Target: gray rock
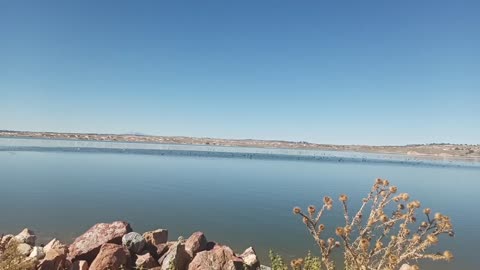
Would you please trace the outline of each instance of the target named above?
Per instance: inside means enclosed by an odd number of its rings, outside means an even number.
[[[27,229],[25,229],[17,235],[15,237],[16,240],[21,243],[25,243],[31,246],[33,246],[35,245],[36,237],[33,231],[26,228]]]
[[[144,237],[140,234],[135,232],[131,232],[126,234],[122,237],[122,245],[126,247],[129,251],[135,254],[140,254],[143,250],[145,246],[146,243]]]
[[[23,255],[25,256],[29,256],[32,250],[32,248],[29,244],[23,243],[19,243],[17,247],[18,252]]]
[[[29,257],[38,259],[39,260],[43,259],[45,257],[45,253],[43,249],[43,247],[42,247],[37,246],[33,247],[31,252],[29,256]]]

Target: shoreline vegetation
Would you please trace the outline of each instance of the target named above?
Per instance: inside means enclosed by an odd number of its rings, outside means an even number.
[[[400,146],[381,146],[359,145],[342,145],[322,144],[306,142],[302,141],[298,142],[275,140],[235,139],[203,138],[180,136],[158,136],[131,134],[107,134],[85,133],[32,132],[33,131],[18,131],[0,130],[0,137],[9,138],[53,139],[89,141],[122,142],[162,144],[198,145],[211,146],[244,147],[288,149],[332,151],[349,152],[357,152],[381,154],[389,154],[404,155],[414,157],[418,159],[441,159],[464,160],[480,160],[480,145],[455,144],[443,143],[421,144],[416,144]]]

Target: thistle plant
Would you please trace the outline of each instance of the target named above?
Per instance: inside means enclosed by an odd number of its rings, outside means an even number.
[[[35,267],[35,263],[33,260],[29,260],[26,256],[20,253],[18,249],[18,242],[12,239],[11,241],[0,243],[0,270],[33,270]]]
[[[344,261],[344,267],[348,270],[392,270],[397,269],[404,263],[411,264],[421,259],[442,260],[449,261],[454,258],[450,250],[442,253],[430,253],[429,248],[437,244],[441,235],[454,236],[453,227],[449,217],[439,213],[432,215],[430,207],[420,211],[421,203],[417,200],[410,200],[410,196],[406,193],[397,194],[397,186],[390,186],[389,180],[376,179],[368,195],[364,198],[358,211],[352,217],[348,206],[348,196],[342,193],[339,197],[345,221],[345,225],[337,227],[333,230],[339,240],[332,238],[325,239],[322,234],[328,229],[320,222],[325,210],[330,210],[333,206],[333,200],[329,197],[324,197],[322,206],[318,212],[315,206],[308,206],[306,213],[300,207],[294,207],[293,212],[301,217],[303,222],[319,248],[321,257],[321,265],[328,270],[335,269],[336,265],[330,256],[335,249],[343,247]],[[300,263],[292,264],[292,269],[299,269]],[[416,216],[424,216],[424,221],[418,221]],[[418,269],[417,265],[412,265],[412,269]]]

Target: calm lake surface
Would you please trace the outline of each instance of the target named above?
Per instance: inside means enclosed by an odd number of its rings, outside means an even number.
[[[337,198],[342,192],[349,195],[352,209],[357,208],[376,177],[386,178],[399,187],[399,192],[408,192],[412,198],[420,200],[424,206],[451,216],[457,235],[453,238],[445,237],[431,251],[452,250],[457,258],[450,264],[427,263],[423,269],[478,269],[477,248],[480,242],[479,223],[480,164],[445,161],[420,162],[401,157],[394,158],[368,155],[320,152],[312,153],[299,151],[273,150],[218,148],[200,148],[193,146],[165,146],[138,144],[100,143],[0,138],[0,233],[17,233],[24,227],[35,229],[41,243],[45,243],[53,236],[69,243],[95,223],[122,220],[130,222],[134,230],[140,232],[160,228],[169,228],[170,239],[174,240],[181,235],[187,237],[196,230],[204,231],[208,239],[228,244],[238,252],[250,246],[254,246],[266,265],[266,254],[270,248],[282,253],[288,259],[304,255],[309,250],[317,252],[312,240],[298,217],[292,214],[292,206],[320,205],[324,194]],[[332,233],[336,225],[344,221],[339,203],[322,219]]]

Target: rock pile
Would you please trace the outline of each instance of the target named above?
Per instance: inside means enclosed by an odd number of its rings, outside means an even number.
[[[146,232],[142,234],[133,231],[128,223],[120,221],[110,223],[100,223],[95,225],[83,234],[75,239],[71,245],[67,246],[56,239],[51,240],[46,246],[36,245],[36,237],[33,231],[26,229],[16,236],[8,235],[1,237],[0,243],[7,244],[11,241],[16,241],[18,253],[23,254],[26,260],[31,260],[35,262],[35,268],[26,270],[116,270],[141,269],[164,270],[248,270],[260,269],[260,263],[252,247],[247,248],[242,254],[236,254],[230,247],[213,242],[209,242],[203,232],[195,232],[187,240],[168,241],[168,230],[162,229]]]

